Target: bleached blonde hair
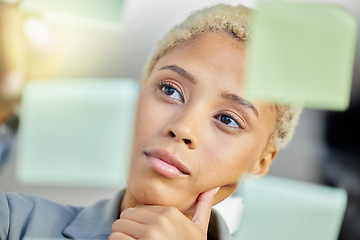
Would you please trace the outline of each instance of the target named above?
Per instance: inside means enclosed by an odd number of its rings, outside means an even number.
[[[197,38],[207,33],[225,33],[239,41],[246,43],[249,40],[251,31],[250,27],[251,15],[252,10],[242,5],[235,6],[220,4],[214,6],[202,9],[195,12],[191,15],[183,22],[177,25],[168,32],[159,42],[144,67],[142,82],[146,82],[158,60],[170,51],[189,42],[189,41]],[[293,105],[274,104],[273,106],[276,112],[276,124],[273,131],[269,137],[268,146],[274,146],[278,148],[284,147],[291,139],[299,118],[301,111],[301,107]]]

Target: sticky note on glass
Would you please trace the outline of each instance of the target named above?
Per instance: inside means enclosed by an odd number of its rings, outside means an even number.
[[[356,34],[356,22],[352,15],[344,9],[335,5],[315,3],[306,3],[279,1],[261,2],[253,16],[253,26],[251,38],[249,44],[249,52],[245,90],[246,94],[251,98],[259,99],[281,103],[293,102],[303,104],[308,107],[313,108],[335,110],[343,110],[347,108],[349,103],[352,74],[355,54]]]
[[[42,13],[42,14],[47,13],[49,14],[54,13],[70,15],[82,17],[115,23],[121,22],[124,3],[125,0],[91,0],[91,2],[87,0],[72,0],[68,1],[60,0],[22,0],[20,4],[20,9],[25,12]]]
[[[18,160],[16,173],[19,180],[24,184],[45,185],[112,187],[118,187],[125,183],[128,163],[130,156],[136,99],[139,90],[138,83],[132,80],[117,79],[107,80],[102,79],[95,80],[86,79],[82,80],[63,80],[33,81],[29,82],[23,93],[20,109],[20,121],[18,141]]]
[[[239,228],[234,239],[269,240],[297,240],[338,239],[338,236],[346,207],[347,201],[347,195],[344,189],[335,188],[309,183],[271,176],[266,176],[259,179],[246,180],[245,185],[242,186],[242,192],[244,199],[244,209]]]

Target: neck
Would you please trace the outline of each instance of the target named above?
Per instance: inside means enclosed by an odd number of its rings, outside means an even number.
[[[120,205],[120,213],[124,210],[128,208],[133,208],[138,205],[143,203],[141,203],[135,199],[127,188],[126,190],[123,198]]]

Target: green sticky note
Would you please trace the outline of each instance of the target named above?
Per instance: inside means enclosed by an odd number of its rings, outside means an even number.
[[[24,90],[20,109],[20,123],[18,141],[18,150],[17,177],[21,182],[26,184],[45,185],[115,187],[122,186],[125,182],[132,141],[132,131],[134,119],[136,100],[139,88],[137,82],[132,80],[116,79],[106,80],[102,79],[85,79],[83,80],[64,80],[30,81]]]
[[[249,54],[246,78],[245,91],[248,97],[281,103],[299,103],[311,108],[335,110],[343,110],[347,108],[349,103],[352,74],[355,54],[356,32],[356,22],[352,15],[344,9],[335,5],[315,3],[307,3],[276,1],[261,2],[253,17],[253,25],[252,34],[249,44]]]
[[[25,12],[42,13],[40,14],[49,13],[59,13],[67,15],[73,15],[93,19],[105,21],[115,23],[121,22],[122,18],[122,11],[124,4],[124,0],[90,0],[92,1],[84,0],[50,0],[22,0],[20,4],[20,9]]]
[[[245,183],[243,188],[244,208],[243,213],[238,231],[235,235],[235,239],[268,240],[320,240],[333,240],[338,239],[338,237],[347,202],[347,195],[344,189],[335,188],[270,176],[265,177]]]

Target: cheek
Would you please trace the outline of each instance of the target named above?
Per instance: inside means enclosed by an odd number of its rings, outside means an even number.
[[[258,158],[259,148],[254,140],[249,136],[245,135],[235,140],[231,138],[218,138],[213,140],[211,144],[208,145],[203,155],[206,156],[202,162],[202,167],[203,171],[201,173],[204,175],[205,181],[217,181],[219,185],[231,184],[235,183],[245,174],[249,171]]]
[[[158,109],[155,105],[151,98],[148,97],[148,93],[146,92],[141,92],[139,96],[136,115],[135,128],[134,139],[135,143],[141,139],[139,138],[143,138],[150,134],[154,129],[155,124],[153,123],[157,122],[156,116],[158,115]]]

